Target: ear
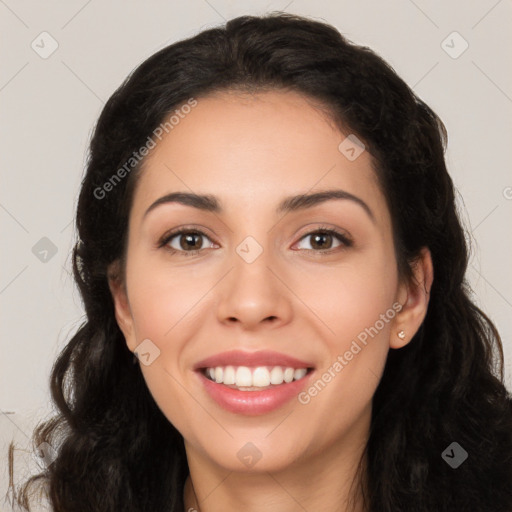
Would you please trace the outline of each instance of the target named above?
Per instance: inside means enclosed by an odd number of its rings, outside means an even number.
[[[125,338],[128,348],[133,352],[136,346],[136,339],[133,319],[128,300],[125,280],[122,276],[119,259],[109,266],[108,271],[108,283],[113,300],[115,309],[115,316],[117,323]]]
[[[433,267],[431,254],[428,248],[423,248],[412,266],[413,274],[412,278],[409,282],[400,284],[398,294],[398,302],[402,304],[402,308],[396,316],[393,330],[390,340],[390,347],[395,349],[400,348],[408,344],[419,329],[426,315],[430,297],[430,292],[433,280]],[[403,339],[397,335],[403,330]]]

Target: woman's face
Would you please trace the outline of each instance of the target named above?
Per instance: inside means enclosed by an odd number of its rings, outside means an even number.
[[[370,155],[336,129],[300,94],[277,91],[250,96],[223,93],[197,99],[197,105],[173,127],[149,154],[135,192],[130,216],[126,266],[126,292],[111,285],[116,303],[116,316],[130,349],[138,353],[144,378],[159,408],[184,437],[190,458],[239,472],[253,466],[268,471],[286,467],[296,461],[332,454],[334,446],[348,451],[359,449],[366,439],[371,413],[371,400],[380,379],[390,345],[405,344],[412,335],[410,329],[404,342],[396,337],[404,310],[397,314],[409,294],[398,278],[390,215],[372,167]],[[315,369],[297,382],[273,386],[258,407],[248,391],[238,391],[208,380],[195,368],[203,359],[237,349],[247,354],[267,350],[298,359]],[[214,197],[218,209],[205,209],[177,202],[157,200],[176,192]],[[332,190],[341,191],[341,198],[308,202],[288,199]],[[183,227],[189,232],[169,238],[168,234]],[[322,233],[327,229],[338,231],[340,236]],[[265,382],[266,370],[258,370]],[[206,391],[213,386],[219,395]]]

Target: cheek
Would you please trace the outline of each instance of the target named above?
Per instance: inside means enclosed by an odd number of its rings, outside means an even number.
[[[383,370],[389,349],[389,341],[396,312],[394,308],[398,277],[395,261],[391,250],[383,250],[365,253],[364,257],[354,259],[342,268],[331,269],[328,276],[318,276],[317,285],[313,287],[309,281],[305,283],[301,293],[309,289],[308,298],[308,305],[318,314],[326,328],[322,328],[324,342],[327,353],[319,378],[321,382],[304,397],[305,402],[325,387],[329,390],[316,400],[318,407],[322,402],[324,407],[330,410],[332,403],[344,403],[345,413],[352,409],[354,414],[371,401]],[[345,421],[340,410],[340,421]]]
[[[203,284],[194,279],[184,279],[183,271],[173,270],[150,263],[149,258],[133,256],[127,271],[131,310],[134,322],[134,328],[138,344],[147,339],[151,341],[150,349],[151,357],[151,364],[139,364],[147,386],[153,398],[168,420],[181,432],[188,432],[190,421],[182,411],[191,411],[191,396],[183,387],[183,368],[179,366],[188,342],[193,338],[193,326],[199,325],[194,317],[196,310],[193,306],[205,292]]]
[[[311,308],[317,312],[329,329],[323,337],[323,348],[319,342],[319,350],[324,350],[325,358],[315,381],[299,397],[299,402],[321,417],[326,437],[339,435],[340,430],[349,431],[352,424],[369,408],[384,368],[389,350],[389,339],[396,311],[393,307],[395,300],[396,274],[385,270],[385,265],[376,263],[374,267],[368,266],[365,272],[353,268],[330,279],[330,286],[322,286],[311,299]]]
[[[160,264],[143,257],[135,255],[128,270],[128,288],[130,296],[130,304],[138,341],[145,338],[153,340],[157,345],[168,344],[168,340],[173,340],[173,346],[177,351],[179,339],[174,335],[178,329],[182,333],[180,338],[186,337],[183,333],[183,326],[190,322],[198,312],[194,306],[204,294],[207,284],[201,279],[195,279],[189,271]]]
[[[353,257],[346,265],[322,269],[306,280],[302,279],[298,295],[307,298],[304,302],[317,314],[327,329],[325,333],[329,338],[337,341],[341,348],[350,340],[354,339],[361,332],[375,324],[384,313],[389,312],[386,319],[394,317],[392,306],[395,300],[398,280],[394,259],[386,256],[386,252],[380,251],[373,253],[368,253],[361,257]],[[379,325],[385,335],[389,330],[389,325],[386,321],[385,326]]]

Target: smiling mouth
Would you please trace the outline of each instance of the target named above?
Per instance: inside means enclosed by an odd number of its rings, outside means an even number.
[[[229,388],[242,391],[261,391],[278,387],[301,380],[312,372],[315,368],[300,368],[296,369],[291,367],[270,366],[248,367],[241,366],[237,367],[227,366],[226,367],[202,368],[198,370],[204,377],[211,381]]]

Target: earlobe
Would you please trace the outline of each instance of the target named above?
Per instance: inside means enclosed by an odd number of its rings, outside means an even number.
[[[133,352],[136,346],[135,341],[133,320],[128,300],[126,288],[118,270],[119,262],[115,262],[109,269],[108,274],[108,283],[114,304],[115,316],[117,323],[125,338],[128,348]]]
[[[390,348],[401,348],[409,343],[420,327],[427,313],[433,279],[433,266],[431,254],[428,248],[423,248],[412,266],[413,274],[412,279],[407,283],[401,284],[399,295],[399,300],[402,305],[402,308],[395,319],[396,321],[390,339]]]

